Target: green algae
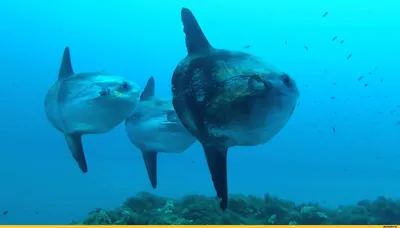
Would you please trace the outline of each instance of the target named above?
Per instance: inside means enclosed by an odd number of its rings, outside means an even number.
[[[121,206],[111,210],[97,209],[91,212],[83,221],[73,222],[73,224],[86,224],[90,225],[101,224],[142,225],[146,224],[153,225],[204,225],[239,224],[310,225],[373,225],[384,224],[389,225],[396,224],[400,224],[400,201],[382,197],[378,197],[375,201],[363,200],[354,205],[339,206],[336,208],[326,208],[321,206],[317,203],[303,203],[297,204],[291,201],[284,200],[267,194],[263,197],[236,195],[230,196],[228,209],[224,212],[220,210],[218,202],[214,197],[209,197],[198,195],[189,195],[179,199],[173,199],[161,197],[144,192],[142,192],[128,199]]]

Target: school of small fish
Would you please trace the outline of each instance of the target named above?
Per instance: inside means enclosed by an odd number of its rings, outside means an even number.
[[[346,41],[337,35],[336,35],[331,38],[331,40],[332,42],[339,41],[339,44],[342,44]],[[360,82],[363,81],[364,78],[365,80],[365,76],[363,74],[356,79]],[[375,68],[367,73],[368,75],[372,75],[378,68],[379,67],[375,67]],[[353,55],[353,53],[349,53],[346,57],[347,60],[351,59]],[[327,11],[322,14],[322,18],[325,18],[330,13]],[[303,45],[303,48],[306,50],[304,51],[309,51],[309,46],[307,45]],[[363,83],[362,86],[364,87],[368,87],[369,85],[369,83]],[[323,76],[325,76],[327,74],[328,70],[326,69],[322,75]],[[336,100],[336,96],[331,96],[330,99],[332,100]],[[336,128],[334,127],[332,127],[332,132],[336,133]],[[336,82],[332,82],[332,86],[337,86],[337,84]],[[398,111],[396,110],[391,110],[391,114],[395,113]],[[249,48],[252,46],[248,45],[245,45],[244,48]],[[284,43],[285,45],[288,44],[288,40],[285,40]],[[383,83],[383,78],[381,78],[379,82],[379,83]],[[396,125],[400,125],[400,120],[396,122]],[[400,105],[396,107],[398,108],[396,109],[400,109]],[[299,101],[297,105],[301,105]],[[368,96],[368,98],[370,97],[372,96]],[[308,85],[305,86],[308,87]],[[313,102],[316,103],[316,101]],[[347,101],[348,97],[346,100]]]

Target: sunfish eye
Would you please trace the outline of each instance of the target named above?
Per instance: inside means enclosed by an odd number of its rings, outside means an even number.
[[[176,113],[176,112],[171,110],[171,112],[170,110],[167,114],[167,120],[171,122],[176,122],[178,121],[178,117]]]
[[[129,90],[131,87],[129,83],[125,81],[123,83],[122,81],[121,88],[125,90]]]
[[[281,79],[283,83],[287,86],[291,86],[292,85],[292,81],[290,77],[285,73],[284,72],[281,76]]]
[[[106,88],[102,89],[99,93],[100,96],[105,96],[110,94],[110,89],[109,88]]]

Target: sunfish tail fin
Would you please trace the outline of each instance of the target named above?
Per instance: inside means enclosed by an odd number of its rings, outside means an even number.
[[[154,190],[157,186],[157,158],[158,152],[152,151],[143,151],[142,149],[142,154],[145,164],[149,179]]]
[[[182,8],[181,11],[181,18],[184,28],[184,32],[186,36],[185,40],[187,49],[188,55],[195,54],[201,54],[210,52],[213,48],[204,34],[200,26],[192,12],[188,9],[186,8]]]
[[[75,159],[78,164],[80,168],[83,173],[87,173],[88,171],[86,159],[84,153],[81,136],[80,134],[65,134],[65,139],[67,143],[68,147],[72,154],[74,159]]]
[[[228,202],[228,197],[227,174],[227,153],[228,149],[224,148],[220,148],[206,147],[203,146],[206,157],[207,162],[214,186],[215,190],[216,190],[217,196],[220,200],[220,208],[224,211],[226,210]]]

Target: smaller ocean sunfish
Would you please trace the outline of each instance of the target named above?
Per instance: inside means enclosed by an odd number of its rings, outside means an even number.
[[[157,98],[154,96],[155,90],[155,81],[153,77],[150,77],[140,99],[140,102],[132,116],[126,119],[125,124],[128,137],[135,146],[141,150],[145,164],[152,187],[156,189],[157,183],[157,156],[158,152],[173,153],[178,153],[183,152],[195,142],[196,140],[181,123],[172,105],[172,100],[166,100]]]
[[[46,96],[44,105],[46,114],[48,119],[55,128],[64,134],[68,147],[83,173],[88,172],[81,136],[85,134],[98,134],[108,132],[118,125],[133,113],[139,101],[140,93],[138,86],[120,76],[103,73],[74,73],[71,62],[69,47],[65,47],[58,78],[54,85],[50,88]]]

